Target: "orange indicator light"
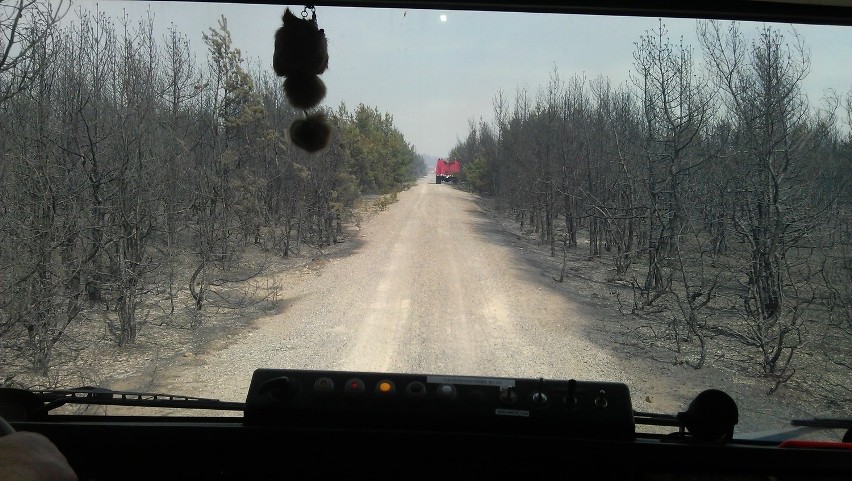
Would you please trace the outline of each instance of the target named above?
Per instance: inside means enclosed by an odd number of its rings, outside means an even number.
[[[378,386],[380,392],[384,393],[388,393],[392,391],[393,389],[393,385],[391,382],[387,381],[381,381]]]

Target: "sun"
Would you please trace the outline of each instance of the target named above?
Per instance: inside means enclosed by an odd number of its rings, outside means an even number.
[[[447,21],[447,15],[445,14],[441,14],[439,18],[442,23]]]

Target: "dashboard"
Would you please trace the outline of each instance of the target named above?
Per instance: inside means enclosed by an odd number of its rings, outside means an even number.
[[[81,480],[147,480],[151,479],[258,480],[353,478],[358,479],[485,479],[518,478],[668,480],[852,480],[852,443],[828,442],[803,444],[739,440],[731,437],[737,418],[737,405],[722,391],[709,390],[698,394],[684,412],[673,414],[638,413],[632,408],[629,387],[621,383],[568,380],[501,378],[368,372],[256,369],[244,404],[157,394],[124,393],[92,388],[35,392],[12,389],[0,389],[0,413],[15,430],[37,431],[49,437],[68,458]],[[235,416],[109,416],[50,414],[65,404],[113,405],[234,411]],[[666,426],[670,434],[651,434],[650,426]]]

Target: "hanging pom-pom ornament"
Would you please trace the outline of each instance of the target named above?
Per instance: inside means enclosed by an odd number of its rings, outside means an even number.
[[[273,64],[274,70],[278,76],[305,75],[320,75],[328,68],[327,40],[323,29],[318,28],[315,12],[311,20],[297,17],[287,8],[282,18],[282,26],[276,31]]]
[[[318,106],[326,94],[325,83],[318,77],[328,69],[327,40],[323,29],[318,28],[314,7],[306,6],[302,13],[302,18],[297,17],[287,8],[282,18],[282,25],[275,34],[275,45],[273,59],[273,69],[278,76],[286,77],[283,84],[283,89],[290,105],[305,111],[306,119],[296,119],[291,125],[289,130],[291,141],[298,147],[309,152],[316,152],[326,147],[331,136],[331,128],[324,114],[318,113],[308,115],[307,110]],[[312,19],[307,18],[308,8],[313,12]]]
[[[285,94],[290,104],[299,109],[306,110],[317,106],[325,96],[326,92],[326,86],[317,75],[309,75],[305,76],[299,75],[294,76],[288,76],[284,81],[283,86]]]
[[[325,116],[321,111],[308,116],[304,119],[298,119],[292,122],[289,130],[290,132],[291,141],[297,146],[308,152],[316,152],[323,149],[328,145],[331,135],[331,128]]]

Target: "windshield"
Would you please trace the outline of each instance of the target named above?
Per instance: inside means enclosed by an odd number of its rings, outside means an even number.
[[[86,386],[242,401],[257,368],[291,368],[624,382],[638,412],[675,414],[706,388],[730,393],[740,408],[736,435],[790,428],[791,419],[851,418],[852,286],[852,27],[653,17],[192,2],[53,1],[0,3],[0,321],[0,382],[11,388],[52,389]],[[321,30],[329,58],[294,48],[286,54],[322,65],[305,78],[273,67],[276,34],[285,15]]]

